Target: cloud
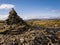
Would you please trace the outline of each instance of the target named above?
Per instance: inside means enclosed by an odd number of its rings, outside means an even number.
[[[21,16],[24,20],[31,19],[49,19],[51,17],[47,16]]]
[[[58,16],[22,16],[20,17],[24,20],[33,19],[47,19],[58,18]],[[0,15],[0,20],[6,20],[8,17],[8,15]]]
[[[60,10],[58,9],[48,8],[44,8],[50,12],[55,13],[60,13]]]
[[[8,15],[0,15],[0,20],[4,20],[8,18]]]
[[[57,12],[57,10],[50,10],[53,12]]]
[[[52,13],[56,13],[60,15],[60,10],[54,9],[56,10],[51,10]]]
[[[0,7],[0,9],[10,9],[16,7],[12,4],[1,4]]]
[[[31,19],[40,18],[37,16],[32,16],[28,15],[30,16],[21,16],[24,20],[27,19]]]
[[[47,16],[20,16],[23,20],[34,19],[49,19],[51,17]],[[0,15],[0,20],[4,20],[8,18],[8,15]]]

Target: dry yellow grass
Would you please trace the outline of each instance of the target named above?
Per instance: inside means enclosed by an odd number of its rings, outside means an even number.
[[[60,20],[40,20],[36,21],[37,20],[33,21],[28,21],[27,23],[33,26],[39,26],[50,27],[60,27]]]

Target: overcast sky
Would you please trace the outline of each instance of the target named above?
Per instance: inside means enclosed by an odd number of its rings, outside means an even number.
[[[24,19],[30,19],[39,18],[37,19],[44,18],[48,18],[59,17],[60,15],[60,0],[0,0],[0,19],[6,19],[9,14],[9,10],[10,12],[11,8],[14,8],[18,14],[18,15]]]

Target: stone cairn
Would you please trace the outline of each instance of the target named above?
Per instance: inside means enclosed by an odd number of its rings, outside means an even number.
[[[28,26],[29,27],[25,21],[17,15],[16,11],[15,11],[13,7],[12,9],[9,13],[9,15],[7,19],[5,21],[6,25],[7,25],[4,30],[6,30],[2,33],[7,34],[18,34],[22,33],[27,30],[28,30]]]

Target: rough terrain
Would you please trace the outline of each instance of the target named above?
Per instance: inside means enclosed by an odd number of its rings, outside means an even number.
[[[47,27],[49,28],[45,27],[35,26],[29,25],[21,18],[17,15],[16,11],[12,8],[12,9],[9,13],[8,19],[7,19],[4,21],[0,21],[0,45],[60,45],[60,28],[55,26],[56,27],[51,28],[53,27]],[[3,24],[3,22],[4,22],[4,23]]]

